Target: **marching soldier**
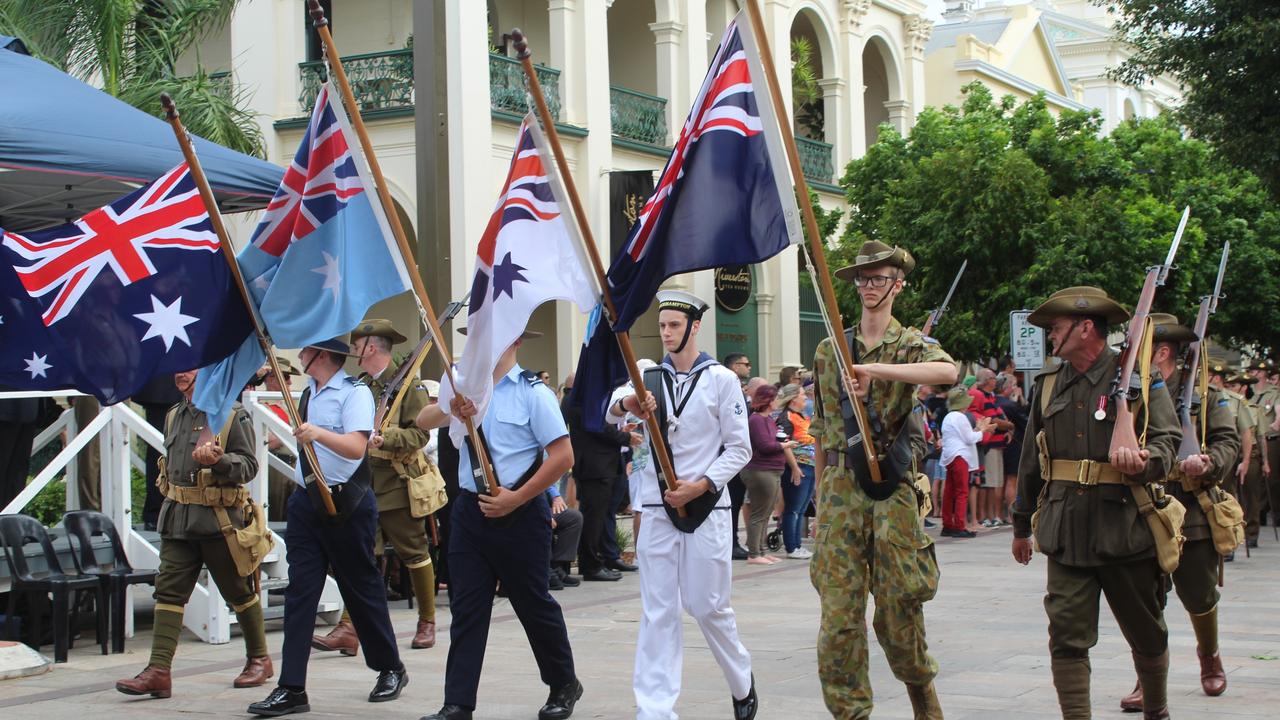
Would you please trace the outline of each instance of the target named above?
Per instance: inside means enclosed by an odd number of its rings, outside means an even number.
[[[1260,449],[1254,438],[1254,415],[1245,396],[1237,390],[1241,385],[1235,382],[1239,375],[1233,374],[1226,364],[1219,360],[1211,360],[1209,366],[1209,384],[1217,389],[1227,401],[1227,406],[1234,420],[1241,447],[1233,465],[1232,471],[1222,481],[1222,488],[1243,504],[1240,488],[1246,475],[1255,467],[1261,467]],[[1229,555],[1224,559],[1229,562],[1233,560],[1233,556]],[[1234,382],[1226,383],[1226,378],[1230,378]]]
[[[1200,499],[1201,494],[1220,492],[1216,487],[1232,468],[1241,448],[1229,399],[1216,388],[1210,387],[1207,394],[1189,409],[1197,438],[1203,436],[1204,444],[1200,453],[1181,460],[1165,481],[1167,491],[1184,506],[1186,514],[1182,531],[1186,539],[1179,564],[1172,577],[1178,596],[1188,613],[1196,637],[1202,688],[1205,695],[1218,696],[1225,691],[1227,683],[1218,648],[1217,589],[1219,558]],[[1177,364],[1187,344],[1199,340],[1192,329],[1180,324],[1174,315],[1153,312],[1150,317],[1154,325],[1153,365],[1166,380],[1169,395],[1176,399],[1182,396],[1182,375]],[[1143,694],[1140,682],[1133,692],[1121,700],[1121,708],[1128,712],[1141,711]],[[1199,371],[1194,368],[1189,381],[1195,382]]]
[[[411,479],[409,467],[418,467],[415,458],[428,442],[428,434],[413,424],[417,415],[428,403],[427,394],[414,378],[405,378],[415,384],[406,393],[395,418],[384,421],[385,429],[376,428],[369,442],[369,461],[372,474],[372,488],[377,501],[379,532],[374,549],[375,555],[382,555],[383,537],[390,542],[400,560],[409,571],[419,617],[411,647],[418,650],[435,646],[435,577],[428,546],[425,520],[411,515],[408,484]],[[395,330],[388,319],[368,319],[351,332],[353,350],[363,371],[359,380],[368,386],[376,399],[382,398],[397,369],[391,366],[391,348],[407,339]],[[358,639],[348,616],[344,611],[341,621],[328,635],[313,637],[313,647],[326,651],[339,650],[345,655],[355,655],[358,649]],[[391,399],[399,388],[390,388]]]
[[[1117,408],[1109,394],[1119,358],[1106,344],[1107,328],[1129,319],[1128,311],[1095,287],[1072,287],[1055,293],[1029,316],[1029,322],[1047,330],[1054,354],[1063,360],[1058,367],[1038,376],[1019,471],[1019,485],[1014,511],[1013,557],[1023,565],[1031,561],[1033,530],[1039,550],[1047,556],[1047,592],[1044,603],[1048,617],[1052,675],[1064,720],[1091,717],[1089,651],[1097,641],[1100,590],[1105,596],[1130,647],[1144,698],[1144,719],[1167,718],[1168,636],[1163,617],[1164,583],[1153,534],[1139,513],[1137,498],[1147,490],[1129,486],[1162,481],[1174,467],[1180,433],[1172,401],[1158,377],[1152,381],[1147,408],[1135,408],[1140,430],[1145,421],[1147,446],[1137,453],[1124,449],[1108,456]]]
[[[1280,468],[1280,429],[1277,424],[1280,413],[1280,387],[1270,381],[1276,371],[1275,365],[1269,359],[1257,359],[1247,366],[1246,373],[1256,379],[1253,400],[1262,413],[1259,424],[1265,437],[1263,453],[1269,468]],[[1257,547],[1258,528],[1260,524],[1266,524],[1268,510],[1271,515],[1273,524],[1280,522],[1280,507],[1276,506],[1275,499],[1280,493],[1280,473],[1274,474],[1267,468],[1255,490],[1258,501],[1253,507],[1255,529],[1250,547]]]
[[[248,497],[243,485],[253,479],[257,471],[253,430],[246,413],[237,405],[225,428],[209,428],[205,413],[190,402],[198,371],[193,370],[175,374],[174,383],[184,398],[167,413],[165,425],[165,454],[157,481],[164,498],[156,525],[161,535],[160,564],[155,586],[154,630],[149,665],[134,678],[117,681],[116,688],[120,693],[165,698],[171,697],[171,665],[183,624],[184,608],[204,567],[236,614],[245,642],[247,662],[232,684],[237,688],[258,687],[274,674],[267,647],[262,608],[249,578],[239,575],[215,508],[223,509],[235,527],[243,527],[242,509]]]
[[[1254,393],[1253,398],[1244,401],[1252,432],[1251,436],[1254,442],[1249,462],[1238,472],[1238,497],[1244,511],[1246,524],[1245,535],[1247,548],[1257,548],[1260,531],[1260,521],[1267,498],[1266,480],[1270,475],[1269,450],[1272,444],[1266,439],[1267,429],[1266,411],[1258,403],[1262,393]],[[1225,379],[1227,387],[1242,396],[1249,392],[1251,386],[1258,382],[1257,375],[1239,372]]]
[[[952,360],[936,341],[900,324],[892,315],[893,302],[916,262],[906,250],[874,241],[863,244],[854,264],[836,271],[835,276],[855,284],[862,306],[860,322],[841,339],[850,344],[854,360],[853,377],[842,379],[832,338],[819,342],[814,358],[816,415],[809,431],[816,438],[815,469],[817,478],[818,535],[809,575],[822,603],[817,652],[824,699],[832,715],[843,720],[868,718],[872,709],[865,616],[868,591],[876,595],[874,629],[895,677],[905,683],[917,720],[936,720],[943,717],[933,684],[939,665],[927,652],[922,605],[936,594],[938,571],[930,537],[923,531],[916,490],[910,482],[874,484],[870,478],[854,477],[852,454],[865,452],[859,444],[849,449],[845,440],[858,432],[846,424],[847,385],[878,417],[880,440],[900,438],[902,434],[923,438],[919,415],[912,412],[916,385],[952,385],[958,376]]]

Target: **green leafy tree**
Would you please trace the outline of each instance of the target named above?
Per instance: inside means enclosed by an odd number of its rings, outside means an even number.
[[[865,156],[850,163],[841,182],[851,208],[845,232],[830,257],[833,268],[848,262],[867,238],[908,248],[920,263],[894,308],[900,320],[918,326],[945,294],[962,260],[969,259],[968,271],[935,334],[956,359],[975,360],[1007,353],[1009,311],[1033,307],[1054,291],[1070,285],[1097,285],[1130,306],[1137,299],[1146,266],[1162,262],[1185,204],[1193,209],[1173,273],[1157,298],[1157,306],[1191,321],[1198,297],[1210,290],[1222,241],[1230,238],[1233,249],[1226,285],[1230,298],[1222,304],[1210,330],[1226,342],[1272,345],[1269,334],[1280,318],[1274,303],[1264,300],[1280,291],[1280,258],[1275,249],[1278,210],[1257,177],[1228,164],[1201,141],[1184,139],[1174,121],[1165,118],[1125,123],[1109,137],[1100,137],[1097,113],[1065,111],[1055,119],[1040,96],[1019,105],[1011,96],[996,102],[984,85],[968,85],[962,106],[924,110],[907,138],[886,126]],[[857,317],[857,295],[850,284],[837,283],[844,316]]]
[[[164,117],[158,96],[168,91],[182,111],[184,124],[192,133],[219,144],[260,157],[264,156],[264,140],[253,113],[246,108],[247,94],[206,72],[197,61],[195,74],[181,77],[174,72],[179,58],[196,50],[200,41],[227,26],[238,0],[0,0],[0,33],[20,37],[34,55],[132,105],[158,117]]]
[[[1280,194],[1280,115],[1280,47],[1275,40],[1280,33],[1280,2],[1252,0],[1096,0],[1118,15],[1117,34],[1136,51],[1113,74],[1137,86],[1152,77],[1171,74],[1184,88],[1184,103],[1177,113],[1195,136],[1211,141],[1229,160],[1256,173],[1274,194]]]

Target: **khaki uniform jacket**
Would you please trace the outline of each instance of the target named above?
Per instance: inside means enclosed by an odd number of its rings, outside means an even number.
[[[1085,373],[1079,373],[1068,362],[1036,378],[1018,475],[1018,492],[1013,511],[1015,537],[1024,538],[1031,536],[1031,517],[1043,492],[1037,538],[1041,551],[1066,566],[1091,567],[1155,557],[1154,540],[1146,520],[1142,518],[1128,486],[1119,484],[1088,486],[1062,481],[1046,483],[1042,478],[1036,435],[1044,430],[1051,459],[1107,461],[1116,412],[1115,402],[1108,396],[1105,416],[1101,421],[1093,419],[1100,397],[1107,396],[1116,372],[1118,356],[1106,348]],[[1145,472],[1131,480],[1144,483],[1162,481],[1174,466],[1181,434],[1172,399],[1156,373],[1151,384],[1147,446],[1150,456]],[[1045,380],[1051,373],[1058,376],[1044,412],[1040,395]],[[1140,437],[1145,416],[1139,400],[1133,408]]]
[[[1255,406],[1260,411],[1258,421],[1259,428],[1258,432],[1262,432],[1269,439],[1276,436],[1277,432],[1270,429],[1276,418],[1277,413],[1280,409],[1280,388],[1269,384],[1266,389],[1254,395],[1253,400]]]
[[[1241,449],[1234,462],[1238,463],[1242,458],[1246,435],[1252,434],[1255,426],[1252,410],[1248,407],[1248,401],[1244,396],[1225,388],[1217,388],[1222,395],[1227,399],[1228,403],[1227,407],[1232,416],[1240,442]],[[1255,436],[1253,452],[1258,452],[1257,440]]]
[[[1208,473],[1200,479],[1203,487],[1221,484],[1232,471],[1241,448],[1241,442],[1230,406],[1230,400],[1216,388],[1210,386],[1207,401],[1207,430],[1204,435],[1203,453],[1211,458],[1211,466]],[[1194,493],[1185,491],[1180,480],[1181,473],[1172,473],[1166,482],[1166,491],[1181,502],[1186,510],[1183,532],[1187,540],[1205,540],[1211,537],[1208,522]],[[1180,397],[1181,372],[1169,384],[1169,394],[1175,398]],[[1200,425],[1201,413],[1193,412],[1191,416],[1198,438],[1201,431]]]
[[[377,450],[409,456],[426,445],[429,439],[428,434],[416,426],[415,420],[420,411],[426,406],[428,398],[426,391],[418,384],[415,378],[407,378],[406,382],[416,383],[407,392],[398,412],[398,418],[390,423],[383,435],[383,445]],[[409,503],[407,484],[409,479],[396,470],[391,460],[377,457],[371,451],[369,458],[373,487],[379,512],[408,507]],[[368,385],[376,400],[380,400],[388,379],[394,374],[394,368],[389,366],[377,380],[366,373],[361,375],[360,381]]]
[[[191,455],[207,425],[206,414],[184,399],[169,414],[165,430],[165,475],[170,485],[178,487],[196,487],[201,471],[210,470],[210,485],[222,487],[239,487],[252,480],[257,473],[258,465],[255,454],[254,435],[247,413],[236,404],[223,455],[215,465],[208,467],[198,464]],[[221,537],[221,532],[213,510],[207,506],[182,504],[165,498],[156,524],[162,539],[200,540]],[[227,508],[231,521],[239,526],[243,525],[240,508]],[[217,436],[222,428],[207,428],[206,441]]]

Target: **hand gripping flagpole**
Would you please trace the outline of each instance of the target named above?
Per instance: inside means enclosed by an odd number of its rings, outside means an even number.
[[[444,362],[445,375],[456,396],[457,391],[453,370],[453,359],[445,336],[436,319],[437,315],[424,286],[404,230],[390,195],[383,175],[339,54],[336,49],[324,11],[317,0],[309,0],[308,7],[315,28],[322,42],[330,73],[336,81],[346,105],[351,110],[348,114],[361,145],[367,163],[376,185],[377,193],[412,283],[421,318],[435,339],[434,344],[441,354]],[[484,475],[486,488],[480,488],[483,494],[494,494],[498,486],[490,458],[472,419],[462,418]]]
[[[799,159],[799,155],[791,125],[787,117],[774,62],[757,0],[746,0],[744,4],[753,35],[756,42],[772,102],[779,116],[779,125],[809,243],[809,256],[815,268],[828,332],[837,351],[837,357],[842,373],[851,373],[854,364],[849,345],[844,342],[845,333],[826,260],[820,232],[809,196],[809,188]],[[878,458],[864,404],[855,397],[850,398],[872,482],[883,483]]]
[[[259,314],[245,284],[238,264],[232,252],[232,246],[211,189],[187,132],[180,119],[179,113],[170,95],[162,92],[161,102],[204,203],[212,225],[221,245],[221,252],[227,263],[232,277],[254,324],[254,331],[260,345],[268,360],[272,372],[281,388],[287,387],[287,383]],[[315,455],[312,443],[308,441],[298,443],[315,476],[323,504],[328,515],[334,517],[337,513],[320,465]],[[302,423],[294,400],[290,392],[283,392],[282,396],[292,427],[296,428]]]
[[[554,122],[547,105],[531,59],[532,55],[523,33],[518,29],[512,29],[511,34],[513,44],[525,73],[538,115],[549,142],[585,245],[585,249],[597,278],[605,308],[605,314],[611,325],[618,315],[610,293],[606,274],[572,175],[566,161]],[[677,489],[679,482],[672,465],[670,455],[654,412],[649,414],[646,421],[650,441],[653,445],[667,491]],[[649,395],[638,367],[635,352],[626,330],[614,333],[625,361],[629,376],[642,406]],[[687,512],[683,506],[676,509],[679,517],[687,517]]]

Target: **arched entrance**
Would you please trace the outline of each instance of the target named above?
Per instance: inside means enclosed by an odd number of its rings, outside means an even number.
[[[880,125],[884,123],[892,123],[901,133],[904,129],[890,113],[890,103],[901,99],[900,82],[897,64],[887,43],[881,37],[872,37],[864,47],[862,59],[864,96],[864,125],[866,148],[874,145],[878,138]]]

